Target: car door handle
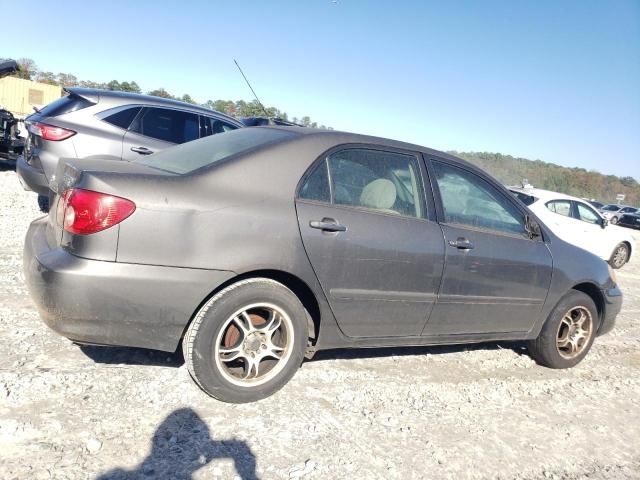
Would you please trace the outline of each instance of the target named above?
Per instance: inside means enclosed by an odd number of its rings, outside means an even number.
[[[460,237],[456,240],[449,240],[448,242],[449,246],[454,247],[461,250],[469,250],[474,248],[474,245],[467,239],[463,237]]]
[[[329,218],[324,218],[320,221],[310,221],[309,224],[310,228],[319,229],[326,232],[343,232],[347,230],[347,226],[339,224],[336,220]]]
[[[138,153],[142,155],[149,155],[155,153],[152,151],[145,147],[131,147],[131,151]]]

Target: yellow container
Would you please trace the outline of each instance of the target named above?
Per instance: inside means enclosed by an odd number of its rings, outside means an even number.
[[[63,92],[60,86],[45,84],[13,77],[0,78],[0,106],[18,116],[25,116],[33,113],[33,107],[35,106],[39,108],[48,104],[61,97]]]

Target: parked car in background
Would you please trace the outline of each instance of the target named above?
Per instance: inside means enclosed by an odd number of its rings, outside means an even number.
[[[26,237],[24,268],[29,289],[46,324],[74,341],[175,351],[181,342],[188,371],[203,390],[214,397],[227,402],[250,402],[269,396],[288,382],[307,354],[327,348],[471,343],[492,340],[527,340],[531,355],[541,364],[554,368],[571,368],[586,356],[596,336],[610,331],[623,301],[613,270],[596,256],[561,240],[493,178],[459,158],[419,146],[384,139],[332,131],[291,127],[257,127],[237,130],[171,148],[137,162],[71,161],[56,176],[56,210],[32,223]]]
[[[614,224],[618,223],[621,216],[628,213],[634,213],[638,212],[638,209],[634,207],[621,205],[609,204],[602,207],[600,211],[603,217],[607,219],[610,223]]]
[[[87,159],[97,156],[110,159],[133,161],[173,146],[211,135],[243,127],[242,123],[224,114],[199,106],[164,98],[121,92],[73,87],[65,89],[67,95],[48,105],[26,119],[28,134],[24,155],[17,160],[17,171],[25,187],[38,193],[41,207],[45,207],[48,202],[49,186],[60,158],[74,158]]]
[[[640,213],[627,213],[622,215],[618,221],[617,225],[622,227],[626,227],[636,229],[640,229]]]
[[[18,156],[22,154],[24,147],[25,140],[21,135],[19,128],[20,119],[16,118],[13,113],[7,110],[0,104],[0,162],[5,162],[10,164],[14,164]],[[10,75],[18,70],[18,64],[12,60],[0,60],[0,78]]]
[[[614,268],[620,268],[629,260],[633,250],[633,240],[627,231],[612,225],[587,202],[578,198],[551,191],[533,188],[526,189],[515,187],[509,187],[511,192],[533,211],[540,218],[562,239],[591,252],[608,262]]]

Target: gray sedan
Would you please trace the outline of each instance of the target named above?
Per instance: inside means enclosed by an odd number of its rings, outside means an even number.
[[[53,212],[33,222],[26,237],[24,268],[29,288],[44,321],[54,330],[76,342],[142,347],[174,352],[181,344],[190,375],[207,394],[227,402],[250,402],[269,396],[286,384],[306,357],[323,348],[450,344],[505,340],[526,340],[531,354],[540,364],[555,368],[573,367],[585,357],[597,335],[611,331],[623,300],[612,270],[602,260],[557,238],[539,219],[489,175],[458,158],[420,146],[354,134],[290,127],[240,129],[177,146],[133,163],[102,160],[71,161],[58,169]]]

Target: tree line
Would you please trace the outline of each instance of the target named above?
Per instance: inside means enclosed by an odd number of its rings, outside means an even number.
[[[163,88],[157,88],[144,93],[149,95],[165,98],[173,99],[219,111],[236,118],[248,117],[265,116],[287,120],[312,128],[328,128],[324,125],[320,125],[307,116],[289,118],[287,113],[275,107],[263,107],[255,100],[250,101],[240,100],[208,100],[203,103],[196,101],[190,94],[174,95]],[[112,80],[108,82],[97,82],[90,80],[82,80],[70,73],[54,73],[50,71],[40,70],[31,58],[21,58],[17,60],[20,69],[13,76],[42,83],[64,87],[71,87],[75,86],[89,88],[95,88],[136,93],[143,93],[141,88],[136,81],[124,81]]]
[[[534,187],[563,193],[581,198],[595,199],[605,203],[617,203],[616,194],[625,194],[625,200],[621,203],[640,207],[640,184],[632,177],[628,176],[620,177],[613,175],[605,175],[595,171],[588,171],[583,168],[571,168],[541,161],[514,157],[497,153],[475,152],[459,152],[453,151],[449,153],[460,157],[487,171],[503,183],[507,185],[520,185],[524,178]]]

